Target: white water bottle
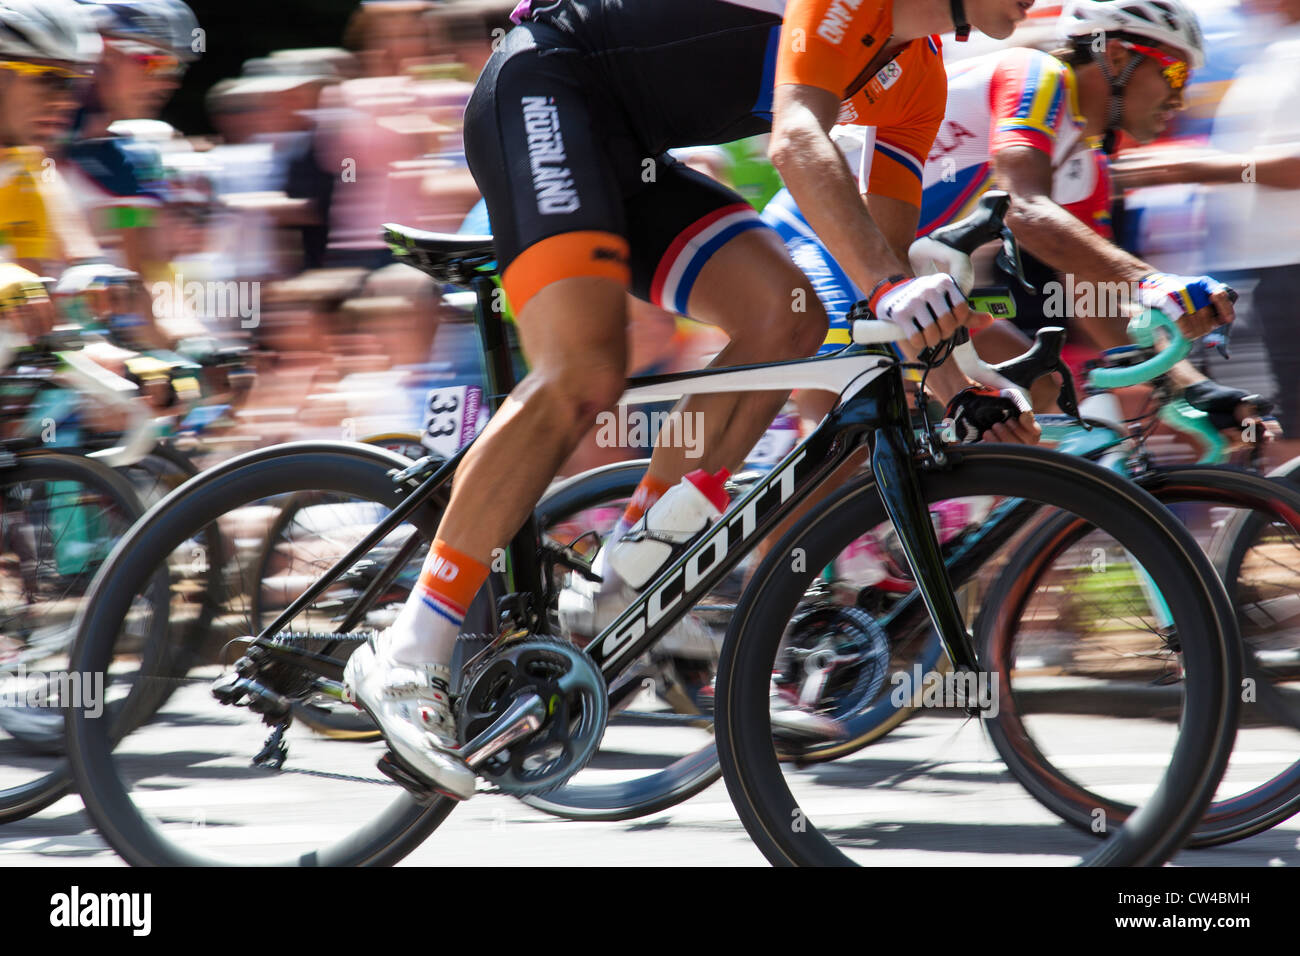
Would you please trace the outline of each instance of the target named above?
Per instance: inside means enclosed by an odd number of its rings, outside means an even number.
[[[688,541],[724,512],[730,503],[724,485],[730,474],[725,468],[714,474],[700,469],[690,473],[661,497],[613,548],[609,556],[610,565],[621,580],[635,589],[643,588],[669,560],[677,546]]]

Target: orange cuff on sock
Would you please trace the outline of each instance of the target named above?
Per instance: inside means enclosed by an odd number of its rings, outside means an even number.
[[[487,565],[451,546],[441,539],[436,539],[426,560],[417,585],[426,592],[433,595],[460,612],[461,617],[486,579],[490,569]]]

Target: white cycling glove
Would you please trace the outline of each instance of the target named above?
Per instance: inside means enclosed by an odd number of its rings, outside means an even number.
[[[895,323],[908,337],[936,323],[939,317],[967,300],[952,277],[944,272],[915,278],[892,277],[877,285],[868,301],[870,308],[877,318]]]
[[[1184,315],[1210,305],[1210,297],[1217,292],[1227,291],[1227,286],[1209,276],[1190,277],[1163,273],[1153,273],[1139,282],[1139,298],[1143,307],[1157,309],[1172,321],[1176,321]]]

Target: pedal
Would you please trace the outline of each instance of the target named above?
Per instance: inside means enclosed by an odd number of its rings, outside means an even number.
[[[377,769],[409,792],[419,805],[428,806],[436,800],[440,794],[399,763],[395,754],[390,749],[376,762]]]
[[[211,693],[222,704],[240,706],[242,701],[247,697],[247,705],[251,711],[262,715],[270,723],[289,715],[292,703],[289,699],[258,682],[241,676],[237,673],[231,673],[215,680],[211,687]]]

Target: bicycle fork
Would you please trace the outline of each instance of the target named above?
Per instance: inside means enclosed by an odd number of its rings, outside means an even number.
[[[911,427],[892,424],[879,428],[870,436],[871,464],[881,498],[894,526],[915,581],[946,651],[956,670],[976,670],[977,660],[971,636],[963,621],[914,464],[914,442]]]

